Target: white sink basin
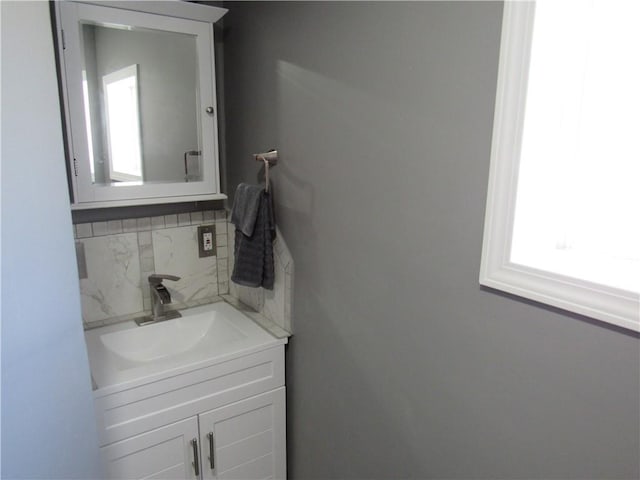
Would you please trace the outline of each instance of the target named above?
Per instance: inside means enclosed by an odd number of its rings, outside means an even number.
[[[235,308],[224,301],[181,311],[184,317],[138,327],[133,320],[87,331],[85,335],[92,374],[98,389],[102,390],[118,386],[140,384],[209,364],[222,361],[285,342],[276,339]]]
[[[141,327],[113,332],[100,335],[100,340],[107,350],[127,360],[141,363],[154,361],[175,356],[196,349],[201,344],[207,348],[214,349],[229,343],[244,339],[248,335],[223,318],[211,312],[162,322]]]

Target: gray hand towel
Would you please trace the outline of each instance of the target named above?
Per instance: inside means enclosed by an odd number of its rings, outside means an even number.
[[[259,185],[253,185],[242,183],[237,187],[232,208],[231,217],[231,222],[243,233],[247,236],[252,236],[260,205],[264,188]]]
[[[263,187],[258,187],[260,191],[256,208],[246,206],[246,201],[253,201],[254,190],[245,184],[240,184],[237,189],[242,188],[244,198],[236,210],[237,191],[230,221],[236,226],[234,251],[235,261],[231,280],[240,285],[252,287],[263,287],[269,290],[273,289],[275,275],[273,249],[273,241],[275,237],[275,221],[271,194],[265,191]],[[251,232],[248,236],[244,230]]]

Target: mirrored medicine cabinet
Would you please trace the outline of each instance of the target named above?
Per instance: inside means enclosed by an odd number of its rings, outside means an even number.
[[[213,25],[228,10],[175,0],[157,1],[101,2],[56,1],[56,18],[70,179],[73,195],[72,209],[78,209],[222,199],[227,197],[220,192]]]

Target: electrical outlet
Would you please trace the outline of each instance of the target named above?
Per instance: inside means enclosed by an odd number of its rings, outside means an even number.
[[[214,256],[216,255],[215,232],[215,225],[202,225],[198,227],[198,237],[199,257],[202,258],[203,257]]]
[[[204,242],[203,250],[205,251],[209,251],[213,250],[213,244],[212,233],[208,232],[204,233],[203,234],[203,244]]]

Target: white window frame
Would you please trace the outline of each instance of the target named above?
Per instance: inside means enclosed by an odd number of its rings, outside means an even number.
[[[520,2],[506,1],[504,7],[490,167],[482,256],[480,272],[480,284],[603,321],[617,326],[640,332],[640,296],[635,293],[512,263],[510,259],[511,239],[513,230],[521,144],[535,8],[535,2]]]

